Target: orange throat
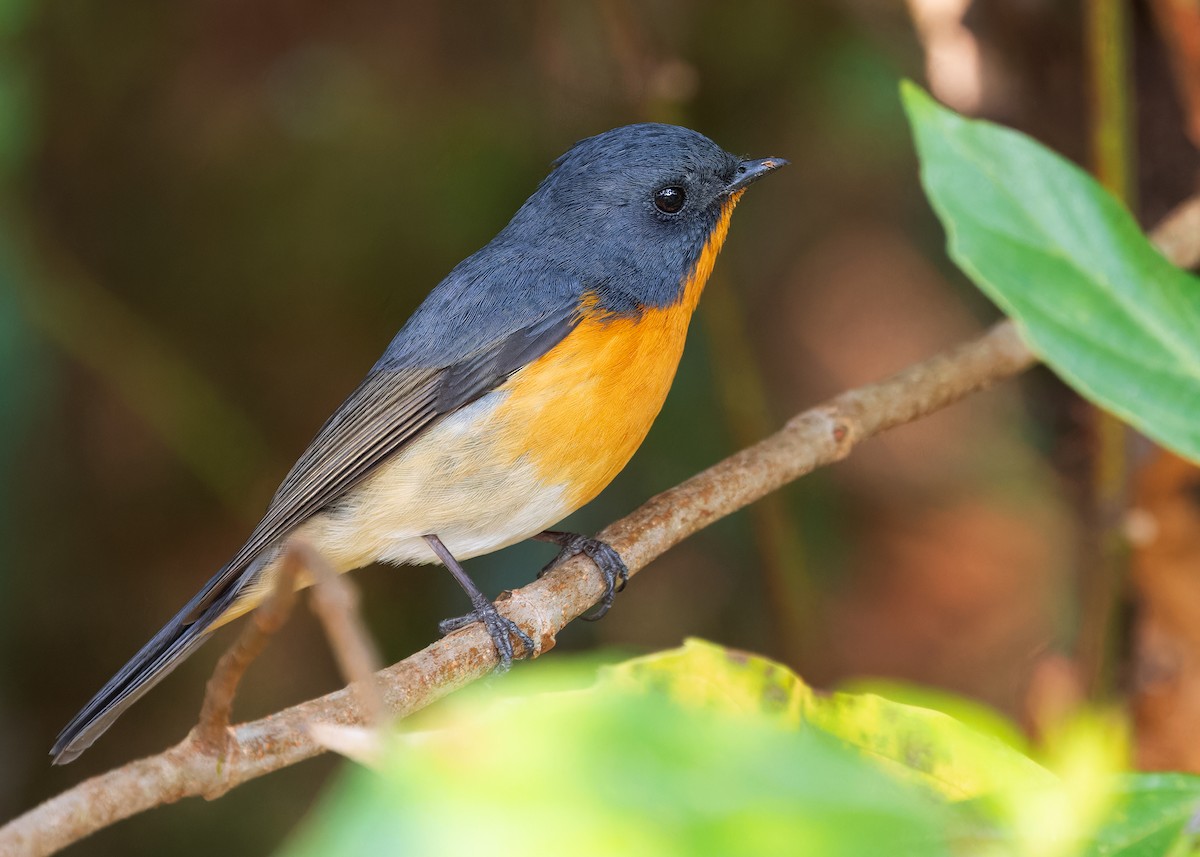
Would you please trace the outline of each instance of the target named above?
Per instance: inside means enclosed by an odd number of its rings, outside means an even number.
[[[506,427],[500,440],[509,458],[532,460],[545,485],[562,486],[568,507],[564,515],[590,501],[620,472],[641,444],[665,401],[682,354],[689,323],[728,232],[731,215],[741,191],[728,198],[699,258],[684,280],[679,300],[667,307],[645,309],[637,316],[618,316],[599,309],[596,294],[583,296],[580,323],[559,345],[515,374],[500,389],[509,394],[496,413],[496,425]]]
[[[690,316],[697,307],[704,288],[712,272],[718,255],[727,237],[732,213],[744,190],[733,192],[725,203],[707,242],[692,270],[685,278],[681,299],[682,306]]]

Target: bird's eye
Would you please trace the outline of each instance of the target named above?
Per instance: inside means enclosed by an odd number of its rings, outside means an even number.
[[[673,214],[679,212],[685,204],[686,196],[684,189],[677,186],[670,186],[659,189],[654,196],[654,204],[659,211],[668,214]]]

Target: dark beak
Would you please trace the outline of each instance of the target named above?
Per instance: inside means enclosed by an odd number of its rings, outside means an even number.
[[[727,186],[725,193],[730,194],[743,189],[772,171],[787,165],[789,161],[775,156],[761,159],[744,160],[738,164],[733,178]]]

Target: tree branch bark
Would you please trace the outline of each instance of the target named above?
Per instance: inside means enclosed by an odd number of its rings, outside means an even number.
[[[1011,323],[1003,322],[978,339],[909,368],[887,380],[843,394],[790,420],[780,431],[656,497],[599,534],[622,555],[632,575],[686,537],[805,474],[847,456],[857,443],[889,428],[918,419],[1027,368],[1036,362]],[[316,722],[358,726],[370,719],[357,694],[347,688],[230,729],[223,753],[201,738],[199,727],[173,748],[82,782],[0,828],[0,855],[46,855],[131,815],[190,796],[218,796],[241,783],[324,752],[307,728]],[[375,675],[386,707],[393,716],[404,716],[489,673],[496,662],[495,650],[484,628],[475,624],[450,635]],[[603,580],[585,557],[566,562],[547,576],[502,597],[503,610],[539,642],[539,653],[553,647],[557,632],[600,600]]]
[[[296,550],[290,547],[285,551],[278,578],[270,595],[244,626],[236,641],[228,648],[219,660],[208,682],[197,724],[191,732],[195,740],[211,754],[221,754],[228,738],[233,705],[237,689],[247,669],[266,647],[271,637],[283,627],[289,617],[296,599],[295,582],[299,572],[299,560]]]

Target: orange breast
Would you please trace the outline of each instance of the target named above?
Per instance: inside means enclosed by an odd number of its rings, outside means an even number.
[[[496,412],[493,424],[503,428],[494,439],[512,461],[522,458],[533,462],[547,485],[564,485],[572,511],[590,501],[618,474],[641,444],[666,399],[684,347],[688,325],[727,232],[730,215],[738,198],[728,200],[708,243],[685,284],[680,301],[670,307],[647,309],[637,318],[614,316],[595,309],[595,300],[585,300],[580,324],[556,347],[512,376],[500,389],[509,394]]]

